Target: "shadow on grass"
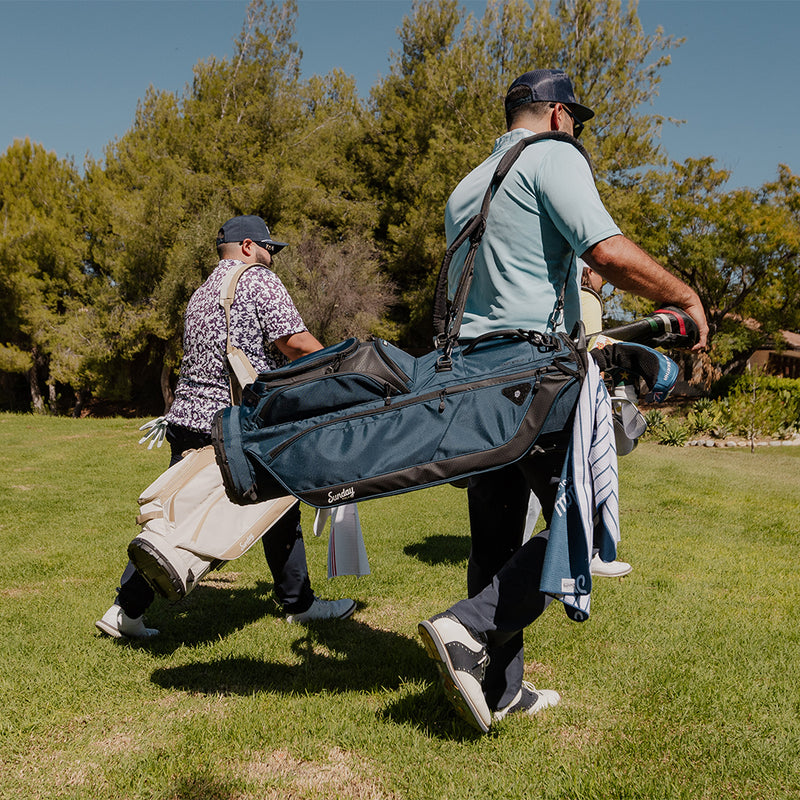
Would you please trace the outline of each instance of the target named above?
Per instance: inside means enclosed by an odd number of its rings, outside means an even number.
[[[172,604],[159,597],[145,614],[147,625],[159,629],[160,635],[151,639],[135,641],[122,640],[118,642],[145,648],[156,655],[165,655],[184,645],[195,645],[218,640],[246,627],[261,618],[284,616],[272,593],[272,583],[258,582],[255,588],[236,586],[237,574],[212,573],[213,577],[200,585],[179,602]]]
[[[298,636],[290,645],[295,664],[272,660],[268,651],[263,659],[240,656],[155,669],[150,677],[153,683],[164,688],[203,693],[248,695],[261,691],[285,693],[367,691],[378,689],[395,690],[408,683],[421,683],[424,687],[391,702],[375,716],[378,720],[416,728],[428,736],[453,741],[471,741],[483,736],[458,717],[441,690],[435,670],[422,645],[415,640],[397,633],[375,629],[353,618],[293,626]],[[202,584],[181,602],[172,606],[161,602],[150,616],[150,622],[163,630],[160,636],[140,645],[157,654],[171,653],[180,646],[218,640],[265,616],[281,617],[282,612],[272,597],[270,583],[260,581],[256,587],[235,587],[236,576],[222,573],[207,584]],[[428,557],[443,559],[450,540],[463,546],[462,537],[428,537],[436,542]]]
[[[428,737],[459,742],[470,742],[482,738],[486,735],[469,725],[459,717],[445,696],[438,680],[434,680],[421,691],[409,694],[391,702],[376,715],[379,720],[416,728]],[[496,733],[492,731],[487,735],[492,736]]]
[[[470,539],[468,535],[435,535],[427,536],[424,540],[406,546],[403,551],[406,555],[414,557],[427,564],[460,564],[468,559],[470,551]]]
[[[165,688],[217,694],[250,694],[260,691],[292,693],[301,692],[333,692],[371,690],[381,688],[398,688],[403,682],[431,678],[429,662],[421,645],[400,634],[375,629],[353,619],[320,622],[297,627],[298,637],[290,647],[297,662],[292,664],[270,659],[270,653],[266,652],[263,659],[244,657],[231,657],[209,662],[162,668],[154,671],[151,678],[154,683]]]

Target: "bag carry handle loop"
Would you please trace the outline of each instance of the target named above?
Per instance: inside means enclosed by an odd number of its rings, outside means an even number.
[[[463,349],[464,356],[471,353],[478,345],[487,341],[498,339],[520,339],[525,340],[543,349],[554,349],[558,347],[558,339],[553,336],[534,331],[529,331],[522,329],[506,329],[504,330],[492,331],[481,335],[469,341]]]

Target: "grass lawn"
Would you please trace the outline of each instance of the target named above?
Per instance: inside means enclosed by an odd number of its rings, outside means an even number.
[[[560,691],[563,703],[533,719],[510,717],[483,737],[454,716],[416,634],[416,623],[463,597],[468,543],[464,491],[448,486],[359,505],[373,575],[326,580],[326,539],[310,535],[311,509],[304,509],[311,580],[319,595],[359,600],[353,619],[306,627],[286,624],[272,600],[270,577],[259,547],[228,564],[177,606],[158,600],[147,616],[162,635],[146,644],[121,643],[100,635],[93,624],[111,602],[135,527],[136,495],[167,466],[168,451],[137,446],[139,421],[50,418],[0,414],[0,798],[147,798],[195,800],[262,798],[535,799],[570,800],[622,798],[800,798],[800,448],[667,448],[645,443],[621,462],[622,558],[635,566],[626,579],[596,579],[590,620],[574,624],[556,602],[526,633],[526,670],[533,683]]]

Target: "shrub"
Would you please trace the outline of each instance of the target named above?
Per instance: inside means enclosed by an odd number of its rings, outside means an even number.
[[[667,418],[664,412],[660,409],[649,409],[644,415],[647,426],[646,436],[656,437],[661,430]]]
[[[780,378],[749,373],[738,378],[732,385],[724,405],[728,424],[738,434],[749,437],[776,436],[796,429],[800,423],[800,380]]]
[[[720,412],[718,407],[714,404],[704,404],[701,408],[698,403],[687,413],[687,425],[691,433],[696,434],[702,434],[709,433],[715,429],[720,421]]]
[[[666,418],[662,427],[657,436],[657,440],[659,444],[682,447],[686,444],[689,438],[689,430],[687,426],[679,420],[672,418]]]

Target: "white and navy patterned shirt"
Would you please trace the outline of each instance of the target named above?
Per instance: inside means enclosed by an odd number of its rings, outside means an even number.
[[[220,304],[220,288],[224,276],[243,262],[223,259],[203,284],[193,294],[185,311],[183,344],[184,352],[174,402],[166,416],[167,422],[210,434],[214,413],[230,404],[230,389],[225,357],[227,336],[224,310]],[[274,369],[284,362],[283,355],[269,345],[277,339],[307,330],[300,315],[282,282],[272,271],[260,264],[247,269],[239,279],[231,312],[231,344],[242,349],[258,373]]]

